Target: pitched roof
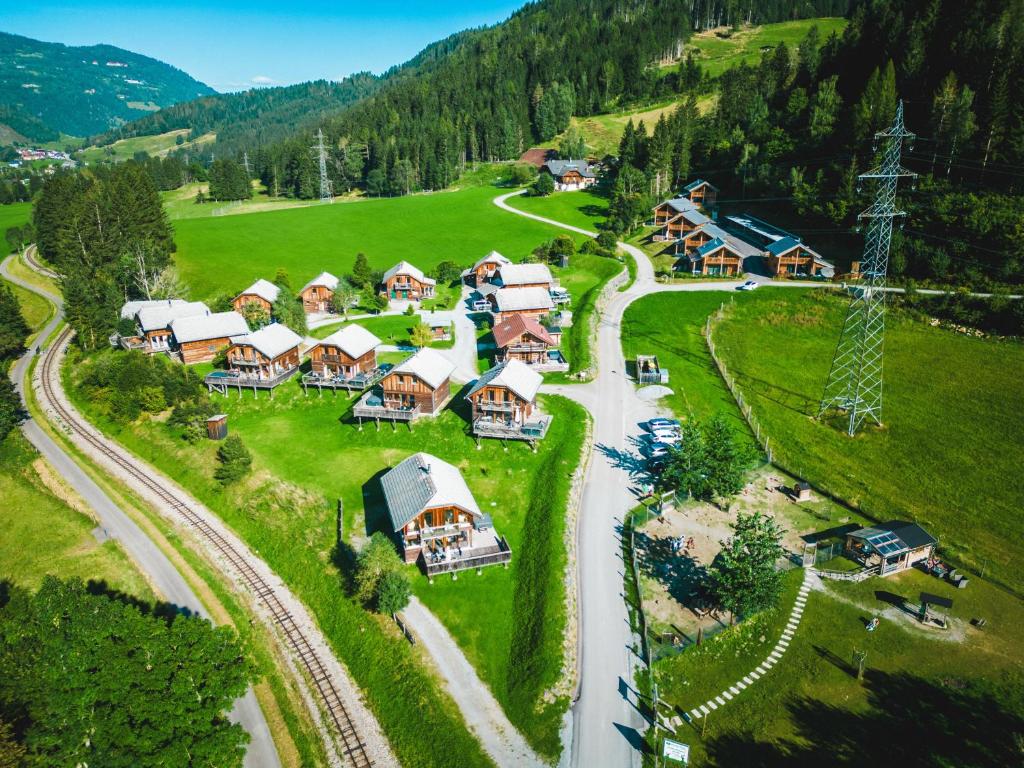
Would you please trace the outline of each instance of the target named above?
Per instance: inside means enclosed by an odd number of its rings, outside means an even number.
[[[554,346],[554,339],[544,327],[534,318],[514,313],[494,326],[492,330],[496,345],[499,349],[509,345],[514,340],[527,333],[550,346]]]
[[[176,319],[207,315],[211,312],[204,302],[181,302],[176,304],[171,304],[151,306],[146,306],[139,310],[137,316],[139,325],[144,332],[154,330],[162,329],[170,327]]]
[[[434,390],[449,378],[455,367],[445,356],[430,348],[422,348],[391,370],[392,373],[405,373],[415,375]]]
[[[280,291],[279,286],[264,279],[260,278],[250,286],[235,297],[236,299],[245,295],[254,295],[264,299],[272,304],[277,301]]]
[[[488,254],[477,261],[471,269],[474,270],[487,263],[498,263],[499,265],[512,264],[511,260],[496,251],[492,250]]]
[[[829,267],[833,266],[831,263],[825,260],[816,252],[797,238],[792,236],[786,236],[766,246],[765,249],[769,254],[777,257],[781,256],[798,247],[802,247],[813,259],[816,263]]]
[[[401,261],[385,272],[383,276],[383,281],[385,282],[395,275],[408,275],[421,284],[430,285],[435,285],[436,281],[432,278],[426,277],[422,271],[413,265],[406,261]]]
[[[688,184],[684,187],[684,191],[691,192],[698,188],[702,185],[706,185],[713,189],[717,190],[717,187],[710,183],[702,179],[698,178]]]
[[[711,220],[701,212],[695,209],[682,211],[679,215],[689,223],[696,227],[709,223]]]
[[[509,263],[501,267],[498,272],[501,284],[506,287],[510,287],[543,283],[552,284],[554,280],[547,264],[536,263],[514,264]]]
[[[152,307],[173,306],[187,304],[183,299],[159,299],[157,300],[135,300],[126,302],[121,308],[120,313],[120,318],[125,319],[134,318],[141,309]]]
[[[850,536],[867,541],[880,553],[885,556],[898,554],[909,549],[915,549],[936,544],[937,540],[916,523],[904,521],[889,521],[884,523],[859,529],[849,534]]]
[[[501,387],[506,387],[527,402],[531,402],[535,399],[544,377],[516,358],[494,366],[481,376],[469,391],[466,396],[472,395],[486,386]]]
[[[682,197],[665,200],[654,208],[658,208],[665,204],[678,213],[686,211],[696,210],[696,204],[688,198]]]
[[[305,284],[299,293],[301,293],[314,286],[322,286],[327,288],[332,291],[336,289],[339,282],[339,278],[328,272],[324,271]]]
[[[420,321],[432,328],[442,327],[449,328],[454,324],[450,313],[434,312],[420,312]]]
[[[268,358],[273,359],[298,346],[303,339],[286,326],[279,323],[273,323],[247,335],[234,339],[234,344],[251,346]]]
[[[554,305],[548,290],[540,287],[529,287],[525,288],[501,288],[494,293],[498,312],[504,312],[543,309],[552,309]]]
[[[349,324],[329,335],[318,343],[324,346],[335,346],[342,350],[345,354],[354,359],[361,357],[382,343],[380,339],[367,329],[357,324]]]
[[[560,177],[570,170],[574,170],[580,173],[582,177],[591,178],[595,176],[591,167],[585,160],[549,160],[544,165],[552,175]]]
[[[238,312],[231,311],[202,315],[177,318],[171,322],[171,329],[176,341],[180,344],[190,342],[243,336],[249,333],[249,328],[244,318]]]
[[[723,247],[728,247],[728,244],[723,240],[716,237],[697,248],[694,255],[698,258],[702,258]]]
[[[483,515],[458,468],[432,455],[420,452],[409,457],[381,476],[381,484],[394,531],[399,531],[424,510],[439,507],[455,506],[475,516]]]

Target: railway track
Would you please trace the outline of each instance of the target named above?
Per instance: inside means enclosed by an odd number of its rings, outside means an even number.
[[[24,253],[24,257],[29,266],[35,271],[53,279],[59,279],[59,275],[55,271],[43,266],[37,259],[37,247],[33,245],[25,249]]]
[[[282,603],[273,588],[223,535],[211,526],[184,501],[157,480],[149,476],[82,426],[75,414],[65,407],[54,391],[51,379],[55,362],[64,352],[74,332],[66,326],[43,357],[40,377],[44,396],[48,404],[69,429],[159,498],[177,513],[217,550],[240,574],[251,591],[268,611],[290,645],[295,656],[309,676],[336,731],[340,750],[345,759],[356,768],[370,768],[373,763],[348,711],[318,654]]]

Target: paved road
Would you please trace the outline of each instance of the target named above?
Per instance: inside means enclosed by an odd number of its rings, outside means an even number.
[[[209,619],[201,602],[167,557],[135,523],[30,417],[20,426],[27,438],[54,469],[85,501],[94,511],[99,522],[109,536],[116,539],[143,572],[162,599]],[[236,702],[229,719],[241,724],[250,735],[251,741],[246,753],[244,765],[248,768],[277,768],[281,763],[268,726],[253,691],[250,687],[244,696]],[[37,337],[42,341],[46,339],[62,320],[62,299],[11,275],[7,263],[17,256],[12,256],[0,263],[0,273],[6,279],[49,300],[58,308],[55,315]],[[12,368],[11,377],[23,396],[28,368],[34,352],[29,350]]]

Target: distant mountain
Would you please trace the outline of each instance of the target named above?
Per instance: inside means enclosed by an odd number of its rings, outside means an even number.
[[[78,136],[100,133],[168,106],[214,93],[213,89],[166,63],[109,45],[73,47],[0,32],[0,126],[31,140],[42,141],[56,139],[58,132]]]

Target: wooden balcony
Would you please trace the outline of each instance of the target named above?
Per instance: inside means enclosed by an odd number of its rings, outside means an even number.
[[[484,416],[477,419],[473,422],[472,429],[474,436],[481,438],[487,438],[521,440],[532,443],[544,438],[550,426],[552,416],[535,413],[529,421],[522,423],[509,422]]]
[[[353,416],[360,420],[364,419],[398,421],[411,422],[423,413],[418,404],[411,407],[401,407],[394,401],[382,401],[378,395],[368,391],[352,409]]]
[[[512,552],[504,537],[494,537],[494,543],[486,546],[476,546],[472,548],[462,550],[462,557],[450,551],[445,559],[433,560],[427,552],[422,553],[423,567],[429,579],[441,574],[481,568],[492,565],[510,563]]]
[[[299,370],[297,366],[287,370],[279,372],[269,377],[262,377],[257,373],[246,372],[240,369],[224,370],[215,370],[205,376],[204,381],[211,393],[215,391],[226,395],[229,388],[236,388],[240,393],[242,389],[265,390],[272,390],[291,377]]]
[[[392,366],[387,364],[367,372],[360,373],[350,377],[327,374],[323,375],[313,372],[304,374],[302,378],[302,384],[305,390],[311,387],[319,389],[345,389],[350,391],[357,390],[361,391],[375,384],[383,378]],[[330,362],[325,355],[325,361]]]
[[[478,410],[490,412],[509,413],[513,412],[516,404],[512,402],[507,402],[480,400],[475,403]]]

